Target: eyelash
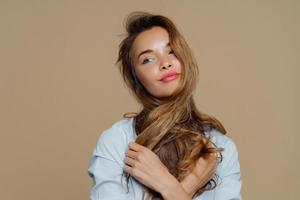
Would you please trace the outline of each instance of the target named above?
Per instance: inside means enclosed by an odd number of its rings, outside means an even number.
[[[144,64],[148,63],[147,59],[148,60],[150,59],[148,58],[147,58],[143,60],[142,63],[143,64]],[[170,54],[174,54],[174,51],[172,50],[168,53]]]

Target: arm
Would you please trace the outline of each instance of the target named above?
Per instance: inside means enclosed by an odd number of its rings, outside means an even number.
[[[179,198],[177,193],[175,197],[169,199],[173,199],[177,197],[180,199],[192,199],[194,195],[198,190],[198,189],[202,187],[212,178],[216,171],[217,163],[217,158],[213,156],[211,157],[206,157],[208,158],[201,157],[199,158],[195,167],[190,174],[188,174],[180,183],[179,181],[179,186],[177,184],[177,189],[176,189],[177,179],[175,179],[176,181],[174,181],[175,185],[172,194],[174,194],[174,191],[179,191],[181,192],[178,192],[183,194],[183,196]]]
[[[198,196],[194,199],[207,199],[214,198],[217,200],[241,200],[240,190],[241,188],[240,172],[240,168],[238,158],[238,154],[236,146],[232,139],[228,139],[224,146],[223,157],[223,161],[218,165],[217,173],[220,177],[219,181],[217,186],[214,190],[203,193],[203,195]],[[198,163],[193,171],[195,173],[191,173],[185,178],[181,182],[182,186],[191,198],[195,193],[195,192],[205,184],[214,175],[216,164],[215,162],[205,162],[203,159],[202,162],[198,162]]]
[[[238,158],[238,153],[236,145],[232,139],[229,139],[225,145],[224,155],[224,159],[221,164],[220,168],[219,173],[221,179],[221,183],[217,186],[216,190],[215,199],[218,200],[240,200],[242,199],[241,194],[241,187],[242,183],[241,179],[240,166]]]
[[[124,167],[124,171],[135,177],[138,181],[147,187],[161,194],[162,198],[166,200],[189,200],[191,199],[177,180],[168,170],[166,166],[164,165],[156,154],[149,149],[139,144],[133,142],[128,145],[128,149],[125,154],[126,156],[124,160],[125,164]]]
[[[92,188],[90,192],[90,200],[134,200],[135,198],[133,193],[127,192],[126,181],[125,175],[122,178],[122,171],[123,173],[122,164],[123,163],[122,156],[123,152],[126,147],[126,139],[123,135],[121,131],[116,128],[111,128],[102,132],[98,139],[91,158],[89,164],[88,170],[88,174],[93,180],[93,184]],[[121,178],[124,180],[121,183]]]
[[[191,173],[186,176],[180,183],[189,196],[192,198],[199,188],[202,188],[214,175],[216,171],[217,165],[217,158],[212,155],[211,156],[206,158],[202,157],[199,158],[194,169],[193,169]]]
[[[169,179],[173,182],[171,182],[169,183],[166,188],[161,190],[160,192],[164,200],[190,200],[192,199],[189,194],[185,191],[181,184],[177,180],[174,176],[170,175],[174,178]]]
[[[127,193],[126,186],[126,181],[124,177],[123,186],[121,183],[121,178],[122,168],[114,161],[107,158],[101,156],[93,155],[88,171],[89,174],[93,180],[93,185],[92,189],[90,193],[90,199],[93,200],[134,200],[133,194]]]
[[[197,190],[203,186],[203,181],[196,176],[195,174],[191,173],[186,177],[180,183],[182,187],[189,196],[192,200],[192,198],[197,191]]]
[[[97,142],[96,148],[94,150],[92,158],[89,165],[88,172],[89,176],[93,179],[93,186],[90,195],[90,200],[135,200],[137,197],[134,196],[134,194],[127,192],[125,176],[124,175],[123,185],[121,181],[121,177],[123,170],[122,165],[124,168],[122,157],[119,156],[124,153],[119,151],[122,144],[115,145],[115,141],[112,142],[114,132],[111,129],[103,132]],[[173,177],[169,172],[164,175],[165,178],[160,177],[160,181],[156,181],[150,186],[157,188],[157,191],[161,193],[164,199],[169,200],[177,200],[190,200],[189,196],[186,193],[175,177]],[[151,164],[150,171],[152,175],[153,169]],[[138,179],[139,181],[139,177],[134,177]],[[143,184],[143,181],[140,182]],[[173,195],[176,193],[176,196]]]

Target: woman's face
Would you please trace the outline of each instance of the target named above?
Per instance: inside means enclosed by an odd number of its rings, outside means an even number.
[[[163,97],[170,96],[175,90],[179,84],[181,69],[181,65],[179,61],[173,52],[169,44],[169,34],[165,29],[161,27],[156,26],[148,30],[144,31],[137,36],[133,43],[132,52],[132,56],[134,69],[138,78],[143,85],[149,93],[158,98]]]

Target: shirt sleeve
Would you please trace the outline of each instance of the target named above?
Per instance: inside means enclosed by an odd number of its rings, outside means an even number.
[[[127,184],[125,176],[122,176],[123,170],[123,156],[122,158],[124,144],[121,144],[117,142],[123,139],[120,134],[116,137],[117,135],[110,130],[103,132],[100,136],[98,140],[91,159],[89,165],[88,172],[89,176],[93,179],[93,186],[90,192],[90,200],[134,200],[134,195],[127,190]]]
[[[241,193],[241,187],[242,183],[241,179],[240,166],[238,158],[238,153],[236,145],[232,139],[228,137],[228,140],[224,146],[223,160],[222,160],[219,172],[220,180],[219,178],[220,183],[217,184],[219,184],[216,188],[215,199],[218,200],[242,200]]]

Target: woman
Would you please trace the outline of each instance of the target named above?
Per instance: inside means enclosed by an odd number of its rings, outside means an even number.
[[[198,67],[187,44],[176,28],[173,22],[168,17],[142,12],[134,12],[127,19],[126,28],[128,35],[120,44],[118,62],[124,81],[134,96],[143,107],[141,111],[130,116],[130,112],[124,115],[125,119],[118,121],[100,135],[90,163],[88,171],[95,183],[90,194],[92,200],[135,199],[178,199],[183,200],[188,199],[207,200],[214,199],[218,200],[241,199],[240,192],[241,188],[240,171],[237,148],[233,140],[227,136],[224,128],[220,122],[213,117],[200,112],[196,107],[193,96],[198,76]]]

